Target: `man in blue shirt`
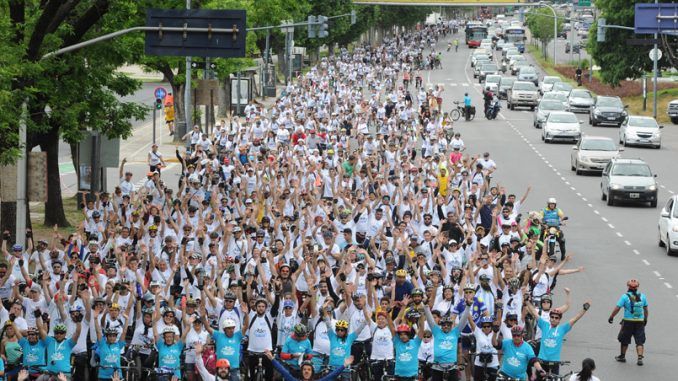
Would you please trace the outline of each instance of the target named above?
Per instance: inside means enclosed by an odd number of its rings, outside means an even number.
[[[543,318],[539,318],[538,312],[534,306],[529,302],[525,303],[528,311],[535,319],[542,334],[540,341],[539,353],[538,358],[542,364],[542,366],[545,370],[554,374],[559,374],[559,367],[560,363],[563,339],[570,331],[574,325],[586,312],[590,307],[590,301],[587,301],[580,312],[568,322],[561,324],[561,321],[563,313],[560,309],[556,308],[551,309],[549,313],[549,321]]]
[[[523,336],[523,327],[516,325],[511,329],[512,339],[503,339],[499,347],[498,335],[495,331],[492,338],[493,346],[502,348],[503,354],[501,367],[499,373],[506,377],[521,380],[527,380],[527,369],[531,359],[535,358],[534,352],[531,346],[524,341]],[[543,377],[545,373],[539,362],[535,362],[534,366]]]
[[[625,354],[631,341],[632,336],[635,342],[638,358],[637,365],[642,366],[644,355],[645,329],[649,313],[646,295],[638,292],[639,283],[636,279],[632,279],[627,282],[627,292],[620,297],[608,320],[611,325],[615,316],[623,307],[624,311],[621,329],[618,336],[618,339],[621,345],[621,354],[614,358],[620,362],[626,362]]]
[[[225,319],[222,324],[224,332],[220,332],[211,328],[210,325],[205,325],[207,332],[211,334],[215,342],[215,346],[217,359],[228,359],[230,366],[229,381],[240,381],[240,375],[239,369],[240,359],[241,343],[243,336],[242,332],[248,330],[249,317],[247,313],[247,308],[244,304],[242,329],[236,332],[236,321],[232,319]],[[203,321],[207,321],[206,310],[203,313]]]
[[[29,327],[26,338],[22,337],[19,341],[19,345],[21,346],[23,354],[23,366],[27,368],[32,368],[32,370],[42,370],[46,364],[46,345],[44,340],[39,339],[37,327]],[[41,317],[37,317],[36,319],[41,319]]]
[[[476,290],[478,287],[472,283],[467,283],[464,287],[464,298],[458,302],[452,311],[452,320],[456,319],[458,316],[462,316],[466,308],[471,308],[471,317],[476,325],[480,324],[480,319],[484,316],[489,316],[489,313],[485,304],[476,297]],[[473,332],[469,324],[465,324],[459,327],[461,331],[461,344],[463,353],[466,359],[466,363],[471,363],[470,356],[470,351],[472,348],[472,342]],[[472,377],[472,371],[471,366],[465,369],[466,378],[469,379]],[[469,261],[469,266],[472,266],[473,261]]]
[[[464,98],[465,121],[469,121],[470,119],[471,99],[468,93],[465,93]]]
[[[407,324],[400,324],[397,328],[393,340],[395,355],[395,367],[394,374],[399,377],[404,378],[416,378],[418,374],[419,361],[417,355],[422,342],[425,329],[424,316],[421,314],[417,325],[418,329],[417,336],[414,336],[414,330]]]
[[[308,339],[308,332],[306,326],[302,324],[298,324],[294,326],[292,335],[286,339],[281,350],[280,357],[294,371],[290,372],[295,376],[300,375],[301,370],[299,365],[300,361],[299,357],[304,357],[312,352],[311,342]]]
[[[358,335],[363,329],[367,323],[371,320],[365,307],[363,311],[365,318],[352,333],[348,334],[349,322],[344,320],[340,320],[335,323],[335,327],[332,328],[330,311],[324,310],[324,321],[327,327],[327,331],[330,342],[329,366],[333,369],[343,366],[346,359],[351,353],[351,347]]]
[[[172,372],[168,374],[157,375],[160,381],[168,381],[173,374],[177,379],[181,379],[180,360],[184,345],[186,335],[190,329],[184,329],[183,334],[178,342],[176,338],[179,334],[179,329],[173,325],[166,326],[162,333],[162,339],[157,332],[157,324],[153,326],[154,335],[156,340],[156,348],[158,352],[158,364],[159,368],[163,368]],[[192,320],[190,324],[192,325]]]
[[[58,324],[53,327],[54,337],[48,336],[44,325],[41,318],[36,320],[42,341],[43,340],[47,347],[47,355],[48,363],[44,370],[54,373],[63,373],[70,381],[71,375],[71,361],[72,348],[75,346],[81,331],[81,322],[76,322],[76,330],[71,338],[66,338],[67,327],[63,324]]]
[[[130,319],[127,316],[123,315],[125,322],[120,336],[121,340],[117,340],[119,332],[116,328],[108,327],[103,330],[103,334],[99,323],[100,317],[100,312],[96,310],[92,311],[97,341],[97,347],[96,351],[99,356],[99,363],[98,380],[103,381],[112,380],[114,372],[120,371],[121,361],[121,355],[126,345],[125,339]]]
[[[433,381],[443,380],[444,368],[456,365],[459,354],[459,348],[458,344],[460,332],[458,326],[454,328],[454,318],[447,316],[443,316],[440,320],[440,326],[436,324],[428,305],[424,310],[428,324],[431,328],[432,333],[434,340],[434,346],[433,353],[434,357],[433,362],[437,366],[432,370]],[[456,370],[452,372],[455,378],[456,378]]]

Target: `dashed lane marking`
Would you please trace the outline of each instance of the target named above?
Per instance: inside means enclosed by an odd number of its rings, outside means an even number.
[[[624,242],[627,246],[631,246],[631,243],[627,240],[624,241]]]
[[[610,229],[614,229],[615,228],[614,225],[613,225],[609,223],[607,224]]]
[[[650,266],[650,265],[649,261],[648,261],[644,259],[642,261],[646,266]]]
[[[622,233],[618,232],[616,232],[616,235],[621,238],[622,237],[623,237]]]
[[[602,220],[607,223],[608,221],[608,219],[604,217],[601,217]]]
[[[667,282],[664,282],[664,284],[668,289],[672,289],[673,287],[672,285]]]
[[[652,272],[658,277],[661,277],[661,274],[657,271],[656,270]]]
[[[636,255],[640,255],[640,253],[637,249],[633,249],[633,253]]]

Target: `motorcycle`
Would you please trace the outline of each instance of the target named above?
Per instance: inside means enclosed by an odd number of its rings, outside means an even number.
[[[500,102],[498,98],[495,96],[490,104],[487,109],[485,113],[486,119],[491,120],[496,119],[501,108]]]
[[[556,246],[561,238],[561,231],[560,227],[552,226],[545,226],[545,238],[543,241],[547,248],[548,256],[554,256],[555,252]],[[565,217],[561,220],[566,221],[569,217]]]

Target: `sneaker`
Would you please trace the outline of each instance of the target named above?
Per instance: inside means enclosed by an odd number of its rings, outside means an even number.
[[[637,365],[639,366],[643,366],[643,357],[639,357],[637,361]]]
[[[616,361],[624,363],[625,362],[626,362],[625,356],[623,355],[618,355],[620,356],[616,356],[615,359]]]

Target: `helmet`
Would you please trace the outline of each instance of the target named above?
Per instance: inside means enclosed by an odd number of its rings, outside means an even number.
[[[154,311],[154,309],[152,308],[142,308],[142,314],[144,314],[153,315]]]
[[[464,287],[464,291],[476,291],[476,285],[472,283],[466,283],[466,285]]]
[[[420,289],[417,288],[412,291],[410,296],[414,297],[415,296],[423,296],[424,294],[424,292]]]
[[[109,310],[111,310],[115,309],[120,310],[120,308],[119,304],[115,303],[111,303],[113,304],[109,307]]]
[[[631,280],[627,281],[627,287],[630,289],[637,289],[639,286],[639,281],[635,279],[629,279]]]
[[[448,315],[444,315],[440,320],[440,324],[452,324],[453,322],[452,318]]]
[[[226,359],[220,359],[216,361],[216,368],[230,368],[230,362]]]
[[[507,313],[506,318],[507,322],[509,320],[518,320],[518,315],[515,313]]]
[[[482,316],[480,320],[480,324],[484,324],[493,323],[494,320],[489,316]]]
[[[517,335],[522,335],[523,333],[523,327],[519,326],[520,325],[516,325],[512,327],[511,330],[512,335],[516,336]]]
[[[347,321],[343,320],[338,320],[335,325],[335,329],[348,329],[349,324]]]
[[[396,271],[395,275],[401,277],[405,277],[407,274],[406,270],[402,269],[400,269]]]
[[[39,332],[37,327],[29,327],[27,330],[27,334],[38,334]]]
[[[520,280],[516,277],[511,277],[508,282],[510,288],[518,288],[520,285]]]
[[[306,336],[308,335],[308,331],[306,326],[303,324],[298,324],[294,326],[294,332],[295,336],[300,337]]]
[[[60,332],[64,333],[67,332],[67,328],[65,324],[56,324],[53,330],[55,333]]]
[[[454,291],[454,285],[452,284],[447,284],[443,287],[443,291],[448,290]]]
[[[411,327],[406,324],[400,324],[396,329],[396,333],[400,334],[401,333],[406,333],[410,334],[411,332]]]
[[[310,366],[313,371],[314,369],[314,365],[311,361],[305,360],[300,365],[300,369],[304,367],[305,366]]]
[[[546,294],[541,297],[541,302],[547,301],[551,303],[552,303],[552,299],[551,295],[547,294]]]
[[[116,328],[108,327],[109,328],[104,328],[103,332],[104,336],[112,335],[116,335],[118,334],[118,330]]]
[[[233,292],[229,291],[227,291],[224,295],[224,300],[231,300],[235,301],[237,299],[235,294]]]
[[[236,322],[232,319],[225,319],[222,325],[224,329],[227,328],[235,328],[236,326]]]
[[[547,204],[557,204],[557,202],[556,198],[552,197],[547,200]]]
[[[556,308],[554,308],[549,311],[549,315],[557,315],[562,317],[563,313],[560,309]]]
[[[179,333],[179,331],[177,327],[175,326],[168,326],[163,329],[163,335],[169,333],[173,333],[171,334],[178,335]]]

